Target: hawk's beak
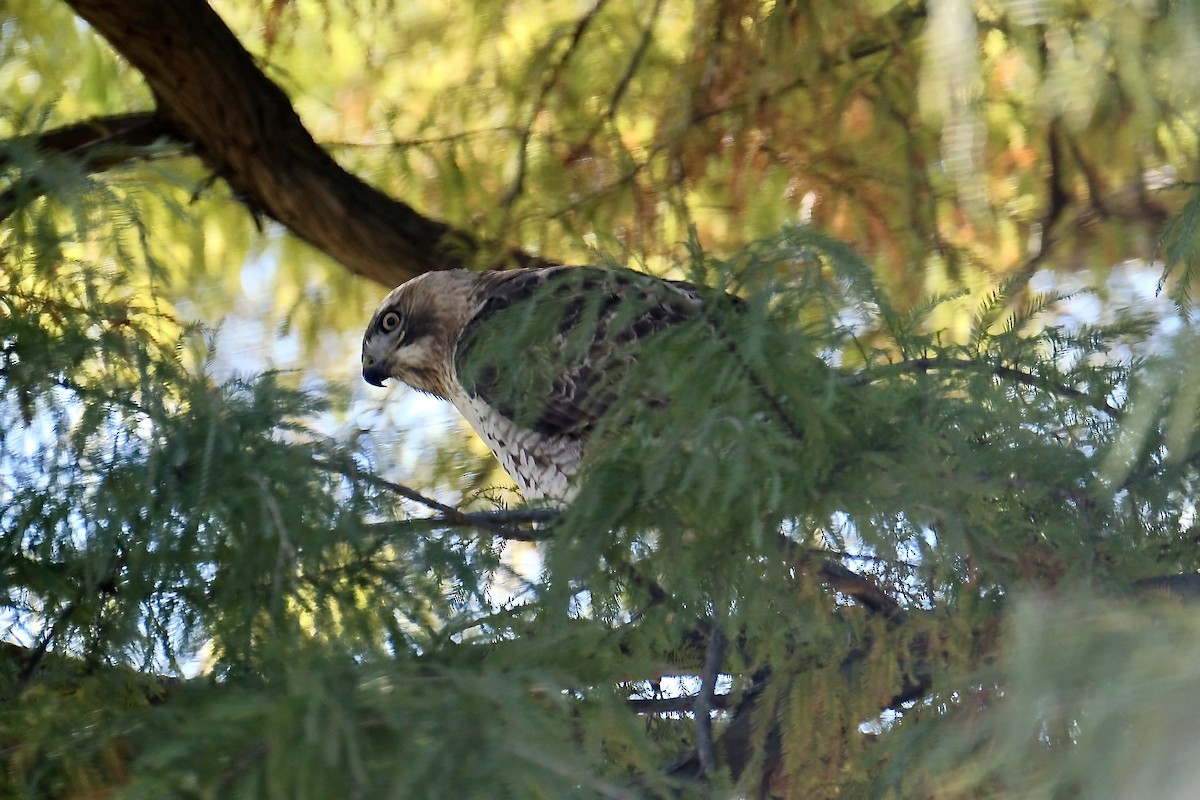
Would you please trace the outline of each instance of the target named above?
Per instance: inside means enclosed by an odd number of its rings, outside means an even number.
[[[384,387],[384,381],[389,377],[384,362],[377,362],[373,360],[364,359],[363,364],[363,377],[366,382],[374,386],[380,387]]]

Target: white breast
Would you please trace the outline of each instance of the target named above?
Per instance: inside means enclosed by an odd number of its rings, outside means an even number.
[[[478,398],[469,396],[460,389],[452,394],[450,400],[495,455],[501,464],[517,483],[526,499],[555,499],[569,502],[575,494],[570,481],[578,470],[582,456],[582,444],[576,439],[544,435],[536,431],[520,427]]]

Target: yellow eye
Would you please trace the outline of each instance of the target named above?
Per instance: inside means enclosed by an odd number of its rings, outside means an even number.
[[[396,312],[392,311],[385,314],[382,318],[380,325],[382,330],[389,333],[398,328],[401,322],[401,316]]]

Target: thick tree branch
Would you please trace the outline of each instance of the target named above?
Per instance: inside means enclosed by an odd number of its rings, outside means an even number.
[[[352,271],[389,287],[425,271],[468,266],[484,259],[485,245],[471,234],[422,215],[347,173],[311,138],[282,89],[264,74],[226,25],[203,0],[65,0],[70,6],[103,36],[144,76],[157,98],[160,114],[254,210],[265,213]],[[538,263],[538,259],[518,250],[485,259],[490,266]]]

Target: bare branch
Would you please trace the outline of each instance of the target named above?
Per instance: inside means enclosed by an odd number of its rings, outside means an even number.
[[[561,513],[555,508],[506,509],[488,512],[465,512],[430,497],[412,488],[360,470],[352,463],[336,463],[315,458],[311,461],[318,469],[342,475],[353,481],[361,481],[388,491],[438,513],[438,517],[421,519],[414,522],[441,525],[454,525],[479,529],[500,537],[516,541],[540,541],[548,537],[547,533],[534,530],[517,530],[507,526],[511,525],[554,521]]]
[[[370,476],[370,482],[404,498],[418,503],[439,512],[441,516],[438,521],[448,524],[477,528],[506,539],[517,541],[537,541],[547,538],[547,534],[537,531],[515,530],[496,520],[527,522],[532,521],[548,521],[558,517],[558,512],[553,509],[532,509],[522,512],[507,511],[491,512],[464,512],[439,502],[407,486],[373,476]]]
[[[92,153],[107,146],[144,147],[153,144],[161,138],[176,138],[177,134],[167,121],[154,112],[133,112],[93,118],[21,138],[39,152],[74,155],[86,161],[93,172],[104,169],[124,159],[118,157],[108,158],[90,157]],[[6,166],[12,161],[0,153],[0,167]]]
[[[127,164],[145,155],[146,149],[163,140],[178,140],[178,136],[168,122],[153,112],[135,112],[91,119],[19,139],[39,153],[70,156],[89,172],[100,172]],[[44,194],[47,188],[34,176],[0,193],[0,220],[8,218],[23,201]],[[12,160],[0,153],[0,167],[8,166]]]

